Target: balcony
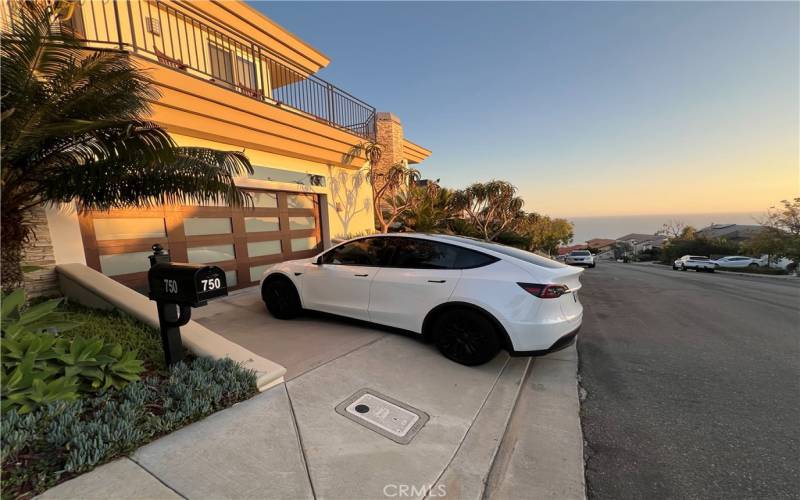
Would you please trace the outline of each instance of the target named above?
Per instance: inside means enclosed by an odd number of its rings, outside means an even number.
[[[90,48],[102,50],[123,50],[261,102],[275,106],[368,140],[375,139],[375,108],[320,78],[301,65],[287,59],[239,31],[217,20],[188,2],[176,4],[155,0],[131,0],[127,1],[90,0],[73,3],[71,8],[62,9],[60,16]],[[14,9],[20,9],[20,2],[3,0],[0,15],[3,24],[14,22]]]

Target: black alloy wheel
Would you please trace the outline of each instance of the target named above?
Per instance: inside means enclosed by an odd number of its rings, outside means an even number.
[[[301,314],[302,310],[299,296],[295,287],[287,278],[275,278],[264,283],[262,290],[262,298],[268,310],[275,318],[284,320],[295,318]]]
[[[483,364],[493,359],[500,349],[500,343],[496,329],[490,320],[480,312],[466,308],[454,308],[444,312],[437,317],[432,326],[435,343],[440,352],[449,359],[461,364],[471,366]]]

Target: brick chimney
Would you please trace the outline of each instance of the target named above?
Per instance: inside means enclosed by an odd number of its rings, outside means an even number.
[[[376,143],[382,148],[382,156],[376,167],[378,171],[385,171],[391,166],[399,162],[403,159],[403,128],[399,118],[392,113],[386,112],[378,112],[376,115]]]

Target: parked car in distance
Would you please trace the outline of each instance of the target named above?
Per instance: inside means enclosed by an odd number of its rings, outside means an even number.
[[[594,268],[596,264],[595,257],[589,250],[575,250],[566,255],[565,263],[569,265],[584,265],[589,267]]]
[[[445,357],[464,365],[477,365],[491,360],[501,348],[513,354],[536,355],[562,349],[573,342],[581,325],[583,309],[578,297],[582,270],[515,248],[464,237],[410,233],[394,233],[362,237],[344,242],[314,257],[274,264],[263,273],[261,284],[262,297],[270,313],[278,319],[292,319],[306,309],[344,316],[414,332],[432,340]]]
[[[709,257],[703,256],[695,256],[685,255],[673,262],[673,270],[680,270],[685,271],[691,269],[693,269],[698,272],[703,271],[714,272],[715,268],[714,261],[710,260]]]
[[[756,259],[751,257],[737,256],[727,256],[711,261],[719,268],[755,268],[768,265],[764,259]]]

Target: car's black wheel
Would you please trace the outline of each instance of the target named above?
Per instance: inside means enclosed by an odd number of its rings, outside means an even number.
[[[704,271],[703,270],[703,269],[699,267],[695,267],[695,271],[698,272]]]
[[[754,262],[753,262],[751,263],[750,263],[748,267],[751,267],[749,268],[753,269],[758,267],[758,264]]]
[[[301,314],[302,309],[298,293],[295,287],[287,278],[278,277],[269,280],[264,283],[262,290],[262,298],[268,310],[275,318],[284,320],[295,318]]]
[[[673,263],[672,269],[674,270],[678,270],[679,268],[675,265]]]
[[[714,273],[715,272],[715,268],[708,268],[707,271],[711,273]]]
[[[590,264],[589,267],[591,268],[595,268],[596,264]]]
[[[480,312],[466,308],[453,308],[445,311],[436,318],[432,325],[432,332],[435,343],[440,352],[449,359],[458,363],[470,366],[483,364],[493,359],[500,349],[500,342],[497,331],[491,321]]]
[[[681,271],[686,271],[687,269],[685,265],[683,266],[681,266]]]

